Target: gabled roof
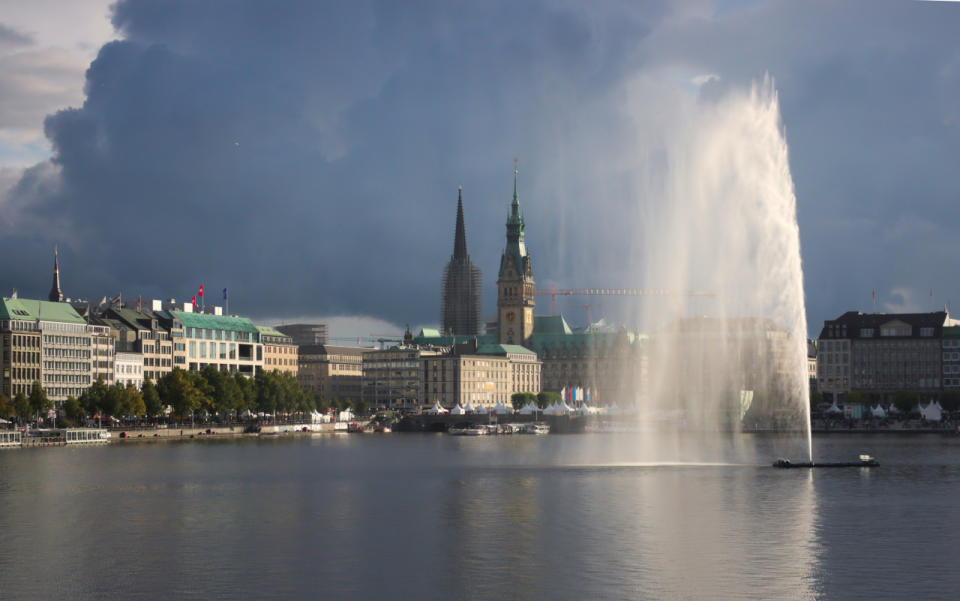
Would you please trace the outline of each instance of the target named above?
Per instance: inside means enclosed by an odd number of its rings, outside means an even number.
[[[38,321],[49,321],[82,324],[87,323],[72,306],[68,303],[16,298],[17,299],[3,298],[0,302],[0,319],[14,319]]]
[[[176,318],[183,323],[184,327],[203,328],[230,331],[246,332],[255,334],[259,333],[257,328],[248,318],[211,315],[206,314],[188,313],[177,311],[169,312]]]
[[[565,320],[562,315],[534,315],[534,327],[533,334],[572,334],[573,332]]]

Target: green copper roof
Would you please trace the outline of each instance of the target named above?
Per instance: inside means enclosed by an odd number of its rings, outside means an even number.
[[[255,326],[262,336],[263,335],[286,338],[292,340],[292,337],[277,330],[271,327],[267,326]]]
[[[177,319],[183,323],[184,327],[202,328],[231,331],[245,332],[257,334],[259,333],[258,329],[249,319],[240,317],[233,317],[171,311],[170,313]]]
[[[22,320],[63,322],[68,323],[85,324],[85,321],[69,303],[55,302],[27,299],[19,299],[2,298],[0,302],[0,319],[18,319]]]
[[[944,326],[942,329],[942,336],[945,338],[956,338],[960,337],[960,326]]]
[[[484,355],[498,355],[513,354],[536,355],[536,353],[520,345],[498,344],[483,344],[478,347],[477,354]]]
[[[429,345],[445,347],[453,346],[455,344],[464,344],[476,339],[479,345],[490,344],[495,344],[496,340],[494,336],[488,335],[440,335],[439,331],[434,328],[423,328],[419,334],[413,338],[413,344],[422,346]]]
[[[541,315],[534,317],[534,329],[533,334],[566,334],[568,335],[573,333],[571,329],[565,320],[562,315]]]

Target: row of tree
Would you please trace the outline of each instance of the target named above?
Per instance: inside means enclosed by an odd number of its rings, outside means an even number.
[[[253,379],[238,373],[229,375],[209,366],[198,372],[190,372],[178,368],[160,378],[156,384],[146,378],[140,390],[131,385],[108,385],[100,378],[78,398],[68,397],[62,408],[64,417],[75,423],[92,416],[126,416],[151,419],[165,417],[169,411],[172,417],[182,420],[193,415],[219,416],[234,418],[246,412],[274,415],[304,414],[314,411],[326,412],[330,407],[337,411],[348,408],[359,414],[366,413],[367,405],[362,400],[326,401],[301,387],[293,375],[277,371],[259,372]],[[46,416],[53,406],[39,382],[35,382],[29,395],[21,393],[10,399],[0,394],[0,417],[17,418],[22,422]]]
[[[17,418],[21,421],[25,421],[46,415],[53,407],[53,403],[49,399],[41,385],[38,381],[33,383],[29,395],[22,392],[17,393],[12,399],[0,393],[0,418],[8,419]]]
[[[545,391],[538,393],[527,392],[515,393],[511,396],[511,402],[514,410],[519,410],[530,402],[536,404],[540,409],[544,409],[556,402],[560,402],[562,397],[559,392]]]

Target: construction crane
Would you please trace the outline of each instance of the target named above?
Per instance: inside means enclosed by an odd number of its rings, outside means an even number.
[[[715,298],[715,293],[704,291],[679,291],[664,289],[615,288],[592,288],[558,289],[554,286],[549,289],[538,289],[533,292],[537,296],[551,296],[551,314],[556,314],[555,302],[556,296],[682,296]]]

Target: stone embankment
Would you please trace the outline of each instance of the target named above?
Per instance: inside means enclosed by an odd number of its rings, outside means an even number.
[[[260,426],[260,433],[245,432],[246,426],[242,425],[226,426],[181,427],[173,426],[165,428],[131,428],[127,429],[117,428],[111,430],[110,443],[155,442],[166,442],[178,440],[201,439],[212,439],[231,437],[246,436],[250,437],[272,435],[280,436],[295,435],[308,435],[318,433],[334,433],[334,424],[288,424],[286,425],[266,425]]]

